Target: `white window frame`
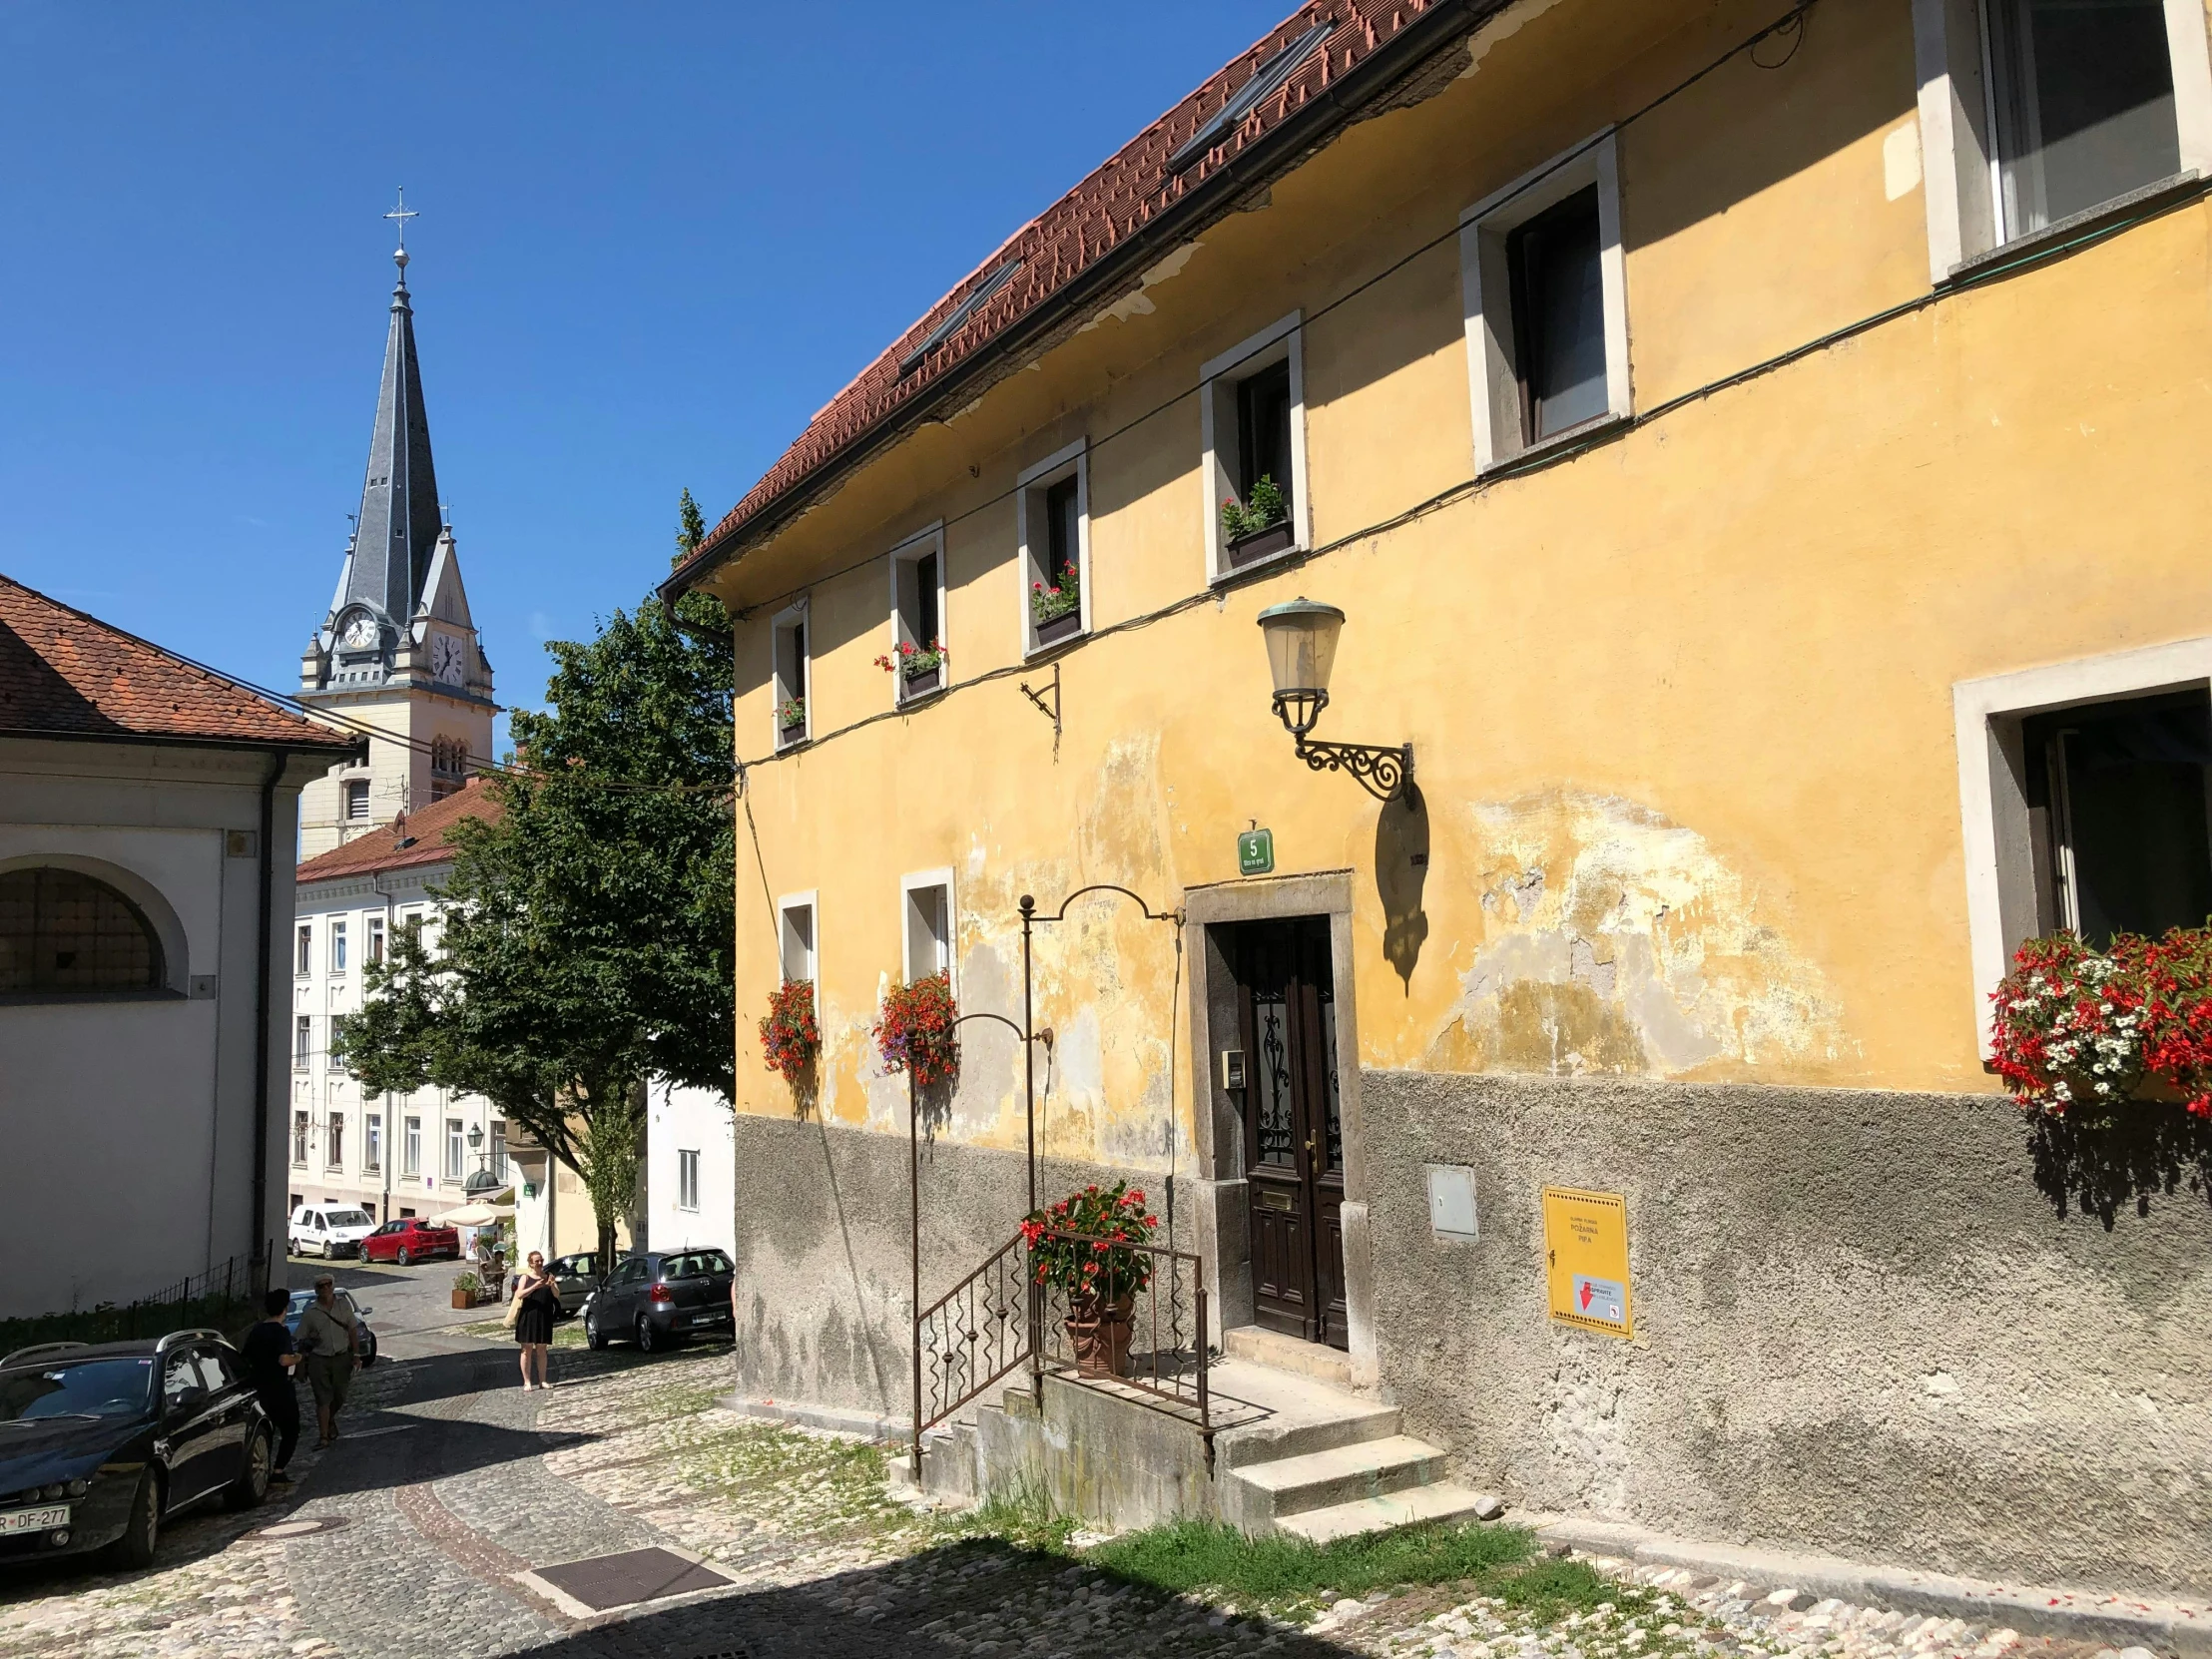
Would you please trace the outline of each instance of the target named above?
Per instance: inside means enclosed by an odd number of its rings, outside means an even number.
[[[489,1143],[491,1147],[490,1165],[493,1176],[503,1183],[509,1180],[511,1159],[508,1147],[508,1127],[504,1119],[495,1119],[489,1126]]]
[[[346,918],[331,918],[327,928],[328,940],[328,972],[333,977],[344,976],[348,970],[348,931]]]
[[[778,751],[796,748],[810,741],[813,734],[812,657],[812,629],[809,623],[809,597],[804,595],[773,617],[770,629],[771,746]],[[798,738],[787,738],[776,710],[785,699],[795,696],[804,704],[805,716]],[[799,683],[795,690],[786,683],[783,673],[783,639],[796,628],[800,632],[801,647],[797,658]]]
[[[1956,683],[1952,686],[1977,1036],[1984,1059],[1991,1053],[1991,996],[2009,968],[2012,950],[2037,931],[2032,835],[2025,791],[2027,768],[2020,725],[2027,717],[2053,710],[2169,692],[2212,689],[2212,638],[2199,638]]]
[[[680,1149],[677,1154],[678,1166],[678,1191],[676,1207],[681,1211],[696,1213],[700,1208],[700,1151],[693,1149]]]
[[[1303,361],[1303,310],[1296,310],[1203,364],[1199,375],[1203,454],[1200,475],[1204,492],[1207,569],[1209,584],[1223,582],[1301,555],[1313,546]],[[1231,462],[1237,447],[1237,389],[1244,379],[1287,360],[1291,400],[1292,487],[1287,492],[1293,536],[1291,547],[1235,568],[1228,567],[1220,512],[1225,499],[1236,494]]]
[[[381,965],[385,959],[387,947],[387,930],[384,916],[369,914],[364,921],[364,948],[363,967]]]
[[[342,1110],[326,1111],[323,1128],[326,1170],[342,1172],[343,1164],[342,1158],[344,1127],[344,1114]]]
[[[312,975],[312,940],[313,928],[311,922],[301,922],[296,925],[294,953],[295,967],[295,977],[306,978]]]
[[[468,1150],[466,1140],[466,1123],[464,1118],[446,1117],[444,1121],[444,1155],[441,1168],[441,1178],[456,1184],[466,1179],[467,1172]]]
[[[943,968],[953,989],[957,993],[958,924],[953,870],[949,865],[937,868],[906,873],[900,879],[900,977],[909,981],[913,978],[915,905],[912,896],[918,889],[941,888],[944,894]]]
[[[779,963],[780,983],[796,982],[803,978],[817,985],[819,1007],[821,920],[817,890],[809,890],[785,895],[777,899],[777,944]],[[786,915],[788,911],[803,908],[809,913],[809,940],[806,951],[808,972],[804,975],[791,974],[785,956]]]
[[[402,1161],[401,1174],[403,1179],[419,1179],[421,1172],[422,1139],[421,1135],[422,1119],[419,1114],[407,1114],[402,1120]]]
[[[2006,235],[2000,221],[1993,97],[1984,0],[1913,0],[1919,123],[1932,282],[1938,285],[1998,250],[2050,238],[2108,210],[2109,203],[2041,229]],[[2151,182],[2147,192],[2192,177],[2212,177],[2212,47],[2202,0],[2163,0],[2174,92],[2180,172],[2174,181]]]
[[[364,1112],[363,1117],[363,1173],[381,1173],[383,1152],[382,1144],[383,1116],[382,1112]]]
[[[307,1111],[295,1109],[292,1123],[290,1164],[293,1169],[306,1169],[309,1162],[309,1143],[312,1132],[310,1115]]]
[[[897,544],[888,552],[890,660],[895,664],[905,637],[905,624],[900,605],[901,569],[933,554],[936,558],[936,597],[939,627],[935,637],[941,647],[949,648],[948,580],[942,519]],[[934,690],[908,695],[904,674],[894,667],[891,675],[894,707],[927,701],[950,688],[949,657]],[[911,642],[919,649],[926,649],[929,641],[917,639]]]
[[[372,808],[369,779],[364,778],[342,780],[340,784],[340,819],[342,823],[356,824],[371,822]],[[352,807],[356,785],[362,809],[358,815],[354,814]]]
[[[310,1068],[313,1051],[312,1015],[294,1014],[292,1066],[295,1071],[305,1071]]]
[[[1475,468],[1482,473],[1578,440],[1632,416],[1633,406],[1616,133],[1609,127],[1465,209],[1460,216],[1459,249]],[[1512,231],[1592,184],[1597,190],[1607,406],[1601,414],[1530,442],[1523,434],[1507,243]]]
[[[1087,438],[1079,438],[1021,472],[1017,478],[1017,539],[1020,551],[1018,595],[1024,658],[1060,648],[1090,633],[1092,625],[1092,601]],[[1074,634],[1046,645],[1039,643],[1031,602],[1033,585],[1044,580],[1044,560],[1049,548],[1049,531],[1044,512],[1047,491],[1072,477],[1076,485],[1077,576],[1079,588],[1078,628]]]

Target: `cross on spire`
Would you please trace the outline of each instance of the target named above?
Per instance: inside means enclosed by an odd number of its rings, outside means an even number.
[[[381,216],[395,222],[398,228],[400,252],[404,252],[404,237],[407,221],[419,216],[416,211],[406,210],[404,206],[404,191],[402,185],[397,192],[398,200],[396,208]]]

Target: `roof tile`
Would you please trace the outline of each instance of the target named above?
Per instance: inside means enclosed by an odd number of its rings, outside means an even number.
[[[371,830],[296,866],[295,878],[299,883],[448,861],[453,856],[447,838],[454,826],[466,818],[495,824],[503,814],[503,804],[481,775],[469,778],[461,791]]]

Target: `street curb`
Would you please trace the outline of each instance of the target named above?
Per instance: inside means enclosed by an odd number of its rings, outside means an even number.
[[[1505,1519],[1533,1528],[1540,1540],[1600,1555],[1688,1569],[1773,1588],[1791,1587],[1844,1601],[1914,1613],[1959,1618],[1981,1626],[2009,1627],[2022,1633],[2148,1647],[2164,1653],[2212,1659],[2212,1607],[2114,1593],[1999,1584],[1991,1581],[1865,1564],[1831,1556],[1735,1546],[1677,1538],[1626,1524],[1516,1512]]]
[[[744,1415],[856,1436],[872,1441],[904,1440],[908,1433],[903,1420],[830,1407],[750,1398],[734,1393],[718,1400],[721,1407]]]

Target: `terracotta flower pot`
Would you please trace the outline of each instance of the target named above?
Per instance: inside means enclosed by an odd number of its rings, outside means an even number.
[[[1077,1362],[1078,1376],[1093,1378],[1117,1378],[1124,1374],[1131,1340],[1133,1295],[1126,1293],[1111,1304],[1102,1305],[1095,1296],[1075,1303],[1070,1318],[1063,1323]]]
[[[451,1307],[456,1310],[465,1310],[476,1306],[476,1299],[471,1293],[456,1289],[451,1294]]]

